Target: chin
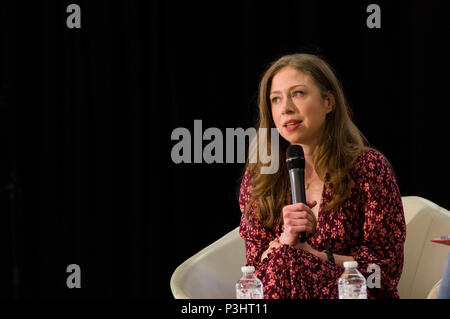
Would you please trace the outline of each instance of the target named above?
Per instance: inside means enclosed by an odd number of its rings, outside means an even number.
[[[292,145],[297,144],[295,145],[303,144],[303,142],[297,139],[291,139],[293,138],[288,139],[284,138],[284,140],[285,140],[290,144]]]
[[[303,144],[304,142],[305,141],[301,138],[297,136],[282,136],[284,140],[285,140],[291,144]]]

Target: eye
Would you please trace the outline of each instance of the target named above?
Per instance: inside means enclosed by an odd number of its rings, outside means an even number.
[[[278,103],[280,100],[280,98],[278,97],[273,97],[271,100],[272,103]]]
[[[294,98],[295,97],[297,97],[302,95],[305,93],[302,91],[298,91],[300,90],[296,91],[293,93]]]

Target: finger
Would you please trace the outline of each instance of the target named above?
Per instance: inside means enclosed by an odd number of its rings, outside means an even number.
[[[299,211],[304,210],[309,208],[309,206],[307,204],[303,203],[299,202],[301,203],[292,204],[291,206],[294,211]]]
[[[289,205],[284,206],[285,209],[286,207],[286,211],[291,211],[304,210],[310,208],[312,208],[317,205],[318,202],[315,200],[311,200],[313,201],[307,201],[305,205],[305,203],[297,203]]]
[[[308,211],[308,212],[305,218],[312,223],[312,224],[316,222],[316,218],[313,212],[312,211]]]
[[[306,205],[302,203],[297,203],[295,207],[297,209],[291,210],[293,209],[289,208],[283,212],[283,217],[286,218],[306,218],[306,214],[311,214],[309,215],[314,216],[314,214],[309,206]],[[316,203],[314,200],[312,207],[314,207]]]
[[[296,223],[291,226],[289,226],[291,230],[290,232],[292,233],[299,232],[303,232],[305,231],[310,233],[314,233],[314,224],[308,221],[307,222],[303,221],[303,222]]]
[[[276,238],[269,243],[270,246],[275,245],[281,241],[277,238]]]
[[[277,243],[273,245],[272,248],[273,249],[275,249],[281,246],[281,243]]]
[[[310,207],[302,203],[297,203],[297,204],[285,206],[283,209],[283,219],[284,221],[291,218],[307,218],[307,215],[310,214],[313,220],[315,218],[313,213]]]
[[[286,228],[292,228],[295,230],[293,231],[305,231],[305,229],[308,231],[313,232],[313,231],[315,227],[316,223],[311,221],[307,219],[298,219],[294,220],[290,220],[286,222]],[[287,229],[288,232],[289,229]]]
[[[272,251],[276,249],[282,245],[279,243],[271,243],[269,247],[270,251]]]
[[[302,226],[307,224],[311,222],[304,218],[302,219],[288,219],[290,220],[286,221],[286,225],[290,227],[297,226]]]
[[[304,224],[306,225],[296,226],[291,226],[288,231],[292,234],[297,234],[301,232],[306,232],[311,233],[313,232],[313,228],[311,224]]]
[[[316,218],[312,210],[310,210],[312,209],[308,207],[303,211],[305,214],[300,215],[300,218],[305,218],[312,222],[313,224],[316,220]]]
[[[317,205],[317,201],[313,200],[314,201],[307,201],[307,205],[311,208],[312,208]]]
[[[305,219],[314,220],[314,216],[313,212],[309,209],[307,210],[306,210],[291,212],[286,213],[283,217],[284,222],[285,222],[291,219]]]
[[[275,246],[279,244],[279,239],[274,239],[276,240],[271,241],[269,244],[270,247]]]
[[[298,211],[304,210],[309,207],[306,204],[302,203],[294,203],[296,204],[287,205],[283,207],[283,212],[287,212]]]
[[[287,231],[291,234],[293,235],[297,235],[301,232],[305,232],[307,228],[305,225],[301,225],[303,226],[292,226],[288,227]]]

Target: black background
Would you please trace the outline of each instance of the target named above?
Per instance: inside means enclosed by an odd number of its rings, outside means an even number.
[[[403,196],[417,195],[448,208],[449,85],[448,6],[446,1],[375,1],[381,7],[382,29],[369,29],[366,25],[368,1],[207,1],[55,1],[3,1],[0,6],[0,113],[0,228],[2,246],[0,292],[6,298],[47,299],[172,298],[169,286],[170,276],[179,264],[238,225],[240,216],[237,195],[243,164],[174,164],[171,159],[171,132],[178,127],[186,127],[193,133],[194,119],[202,119],[203,128],[247,128],[254,125],[258,82],[268,63],[285,54],[297,52],[317,53],[325,57],[336,69],[352,108],[355,122],[374,147],[382,151],[393,164]],[[66,267],[73,262],[81,267],[82,289],[68,289]],[[81,6],[81,29],[68,29],[66,8],[72,2]],[[13,281],[13,263],[17,264],[18,276]]]

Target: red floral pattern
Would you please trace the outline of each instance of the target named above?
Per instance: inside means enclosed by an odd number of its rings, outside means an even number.
[[[340,255],[352,256],[358,263],[358,270],[367,278],[371,273],[366,271],[369,264],[377,264],[381,269],[381,288],[367,288],[368,298],[399,298],[397,287],[402,271],[403,263],[403,247],[406,235],[406,228],[400,192],[395,178],[387,162],[379,152],[371,150],[362,152],[356,161],[352,176],[355,183],[348,198],[337,209],[326,211],[324,206],[332,200],[332,187],[324,187],[318,216],[316,233],[307,235],[307,242],[318,251],[328,250]],[[337,281],[344,269],[336,264],[322,260],[318,257],[301,249],[283,245],[269,253],[262,262],[261,257],[271,241],[281,234],[281,226],[277,223],[269,230],[262,227],[255,217],[256,201],[250,209],[247,222],[242,214],[240,226],[240,235],[245,241],[246,247],[247,265],[252,265],[256,267],[255,275],[262,280],[264,287],[264,297],[270,299],[338,298]],[[252,185],[250,175],[246,172],[241,183],[239,199],[240,208],[243,213],[251,197]]]

